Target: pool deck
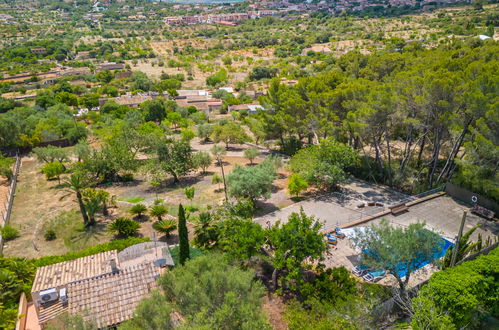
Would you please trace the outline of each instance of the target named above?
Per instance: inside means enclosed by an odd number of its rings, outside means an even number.
[[[448,240],[454,242],[459,230],[463,212],[467,211],[464,233],[476,225],[480,225],[471,237],[472,240],[477,240],[479,233],[485,239],[489,237],[494,238],[499,235],[499,222],[484,219],[470,212],[471,206],[451,197],[443,192],[438,192],[420,198],[407,196],[393,191],[385,187],[374,185],[357,180],[353,180],[342,189],[343,194],[332,193],[303,201],[254,219],[254,221],[265,227],[275,224],[279,220],[286,222],[289,215],[293,212],[298,212],[302,208],[307,215],[312,215],[323,224],[323,231],[332,230],[336,225],[345,228],[368,226],[378,223],[384,218],[394,225],[404,227],[414,223],[425,222],[428,229],[432,230]],[[330,246],[325,256],[324,264],[329,267],[338,267],[343,266],[350,270],[357,263],[357,259],[360,253],[356,251],[349,240],[347,238],[338,240],[337,246]],[[437,269],[433,264],[429,264],[412,273],[409,283],[409,288],[427,280]],[[396,204],[404,200],[409,209],[405,212],[393,215],[388,207]],[[394,276],[388,275],[377,283],[384,285],[398,286]],[[373,202],[379,203],[379,206],[367,206]],[[358,208],[364,202],[364,207]]]
[[[388,214],[381,217],[365,223],[362,225],[368,225],[379,222],[383,217],[395,225],[404,226],[414,223],[421,222],[425,222],[428,228],[438,233],[445,238],[453,242],[457,236],[464,211],[468,211],[463,232],[467,231],[477,224],[481,226],[474,232],[471,238],[475,241],[480,233],[483,238],[492,237],[499,235],[499,222],[484,219],[470,212],[470,206],[462,203],[447,195],[443,195],[412,206],[406,212],[396,215]]]
[[[339,239],[337,246],[329,246],[325,256],[324,264],[330,268],[343,266],[350,270],[357,264],[359,253],[352,245],[349,239],[345,238],[346,239]],[[431,264],[428,264],[413,272],[410,277],[408,286],[411,287],[415,286],[429,278],[433,272],[437,271],[437,268]],[[376,283],[389,286],[399,286],[394,276],[388,275]],[[361,278],[358,278],[362,281],[365,281]]]

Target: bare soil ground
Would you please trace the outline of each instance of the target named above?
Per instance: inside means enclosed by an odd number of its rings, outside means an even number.
[[[281,297],[273,294],[269,294],[264,297],[263,308],[267,314],[269,322],[273,330],[283,330],[288,329],[288,323],[284,320],[283,316],[285,312],[286,308],[285,304],[283,302]]]

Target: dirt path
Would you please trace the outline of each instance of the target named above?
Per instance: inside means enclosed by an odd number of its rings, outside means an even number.
[[[288,323],[284,320],[283,315],[285,312],[285,306],[280,297],[273,295],[268,295],[264,297],[263,308],[267,314],[272,329],[277,330],[283,330],[288,329]]]

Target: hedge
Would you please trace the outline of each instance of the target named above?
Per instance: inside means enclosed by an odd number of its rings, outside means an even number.
[[[465,327],[476,328],[480,327],[480,323],[490,315],[498,319],[499,315],[499,248],[496,248],[486,255],[482,255],[471,261],[466,261],[459,265],[436,273],[431,276],[429,283],[422,288],[419,295],[424,301],[429,301],[435,306],[441,309],[444,314],[450,316],[450,321],[457,328],[463,328]],[[416,310],[416,314],[421,314],[419,319],[423,319],[425,311],[421,310]]]
[[[32,261],[36,267],[40,267],[71,260],[103,252],[114,250],[120,251],[132,245],[144,242],[150,241],[150,238],[143,238],[131,237],[126,239],[116,240],[110,242],[97,245],[89,248],[74,252],[71,252],[63,255],[49,256],[43,257],[36,259],[31,259],[28,261]]]
[[[171,255],[175,265],[177,265],[179,262],[179,246],[175,246],[171,251]],[[204,253],[200,250],[196,248],[190,247],[189,249],[190,255],[190,259],[194,259],[195,258],[203,255]]]

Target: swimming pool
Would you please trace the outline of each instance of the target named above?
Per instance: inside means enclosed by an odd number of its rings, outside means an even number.
[[[439,250],[433,256],[433,260],[437,260],[443,257],[446,253],[448,248],[454,245],[455,244],[443,238],[440,240],[442,240],[439,246]],[[406,276],[407,272],[407,268],[402,264],[400,264],[400,266],[397,271],[397,274],[402,278]],[[417,264],[417,268],[413,270],[414,273],[414,271],[423,267],[430,263],[430,261],[428,260],[418,260],[416,262]]]

